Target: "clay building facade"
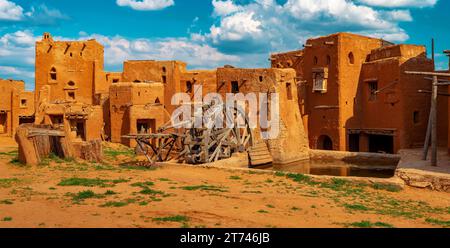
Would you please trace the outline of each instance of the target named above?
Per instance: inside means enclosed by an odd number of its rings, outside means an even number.
[[[34,123],[34,97],[33,92],[25,91],[25,83],[22,81],[13,80],[9,79],[0,79],[0,99],[2,99],[0,102],[0,136],[13,137],[17,129],[20,124],[29,123]]]
[[[261,126],[259,113],[253,113],[246,109],[250,119],[255,115],[258,122],[253,131],[253,149],[250,153],[250,159],[255,164],[263,164],[265,160],[270,160],[277,164],[285,164],[309,158],[307,137],[304,130],[301,115],[298,106],[298,102],[296,84],[296,72],[292,69],[251,69],[229,68],[217,68],[217,92],[221,94],[225,101],[227,93],[241,93],[245,95],[249,93],[263,93],[268,94],[268,98],[267,105],[270,113],[271,99],[271,93],[278,93],[279,105],[279,134],[277,138],[268,140],[263,140],[261,134],[262,129]],[[262,104],[259,98],[258,99],[258,105]],[[268,120],[270,121],[271,117],[269,112]],[[265,130],[270,131],[270,128]]]
[[[112,85],[110,89],[110,103],[111,125],[111,141],[115,143],[120,143],[132,147],[137,144],[133,140],[121,138],[123,135],[134,134],[143,134],[156,133],[158,128],[170,120],[170,116],[164,105],[164,85],[161,83],[131,83],[120,82]]]
[[[106,78],[106,74],[103,69],[104,47],[95,40],[79,41],[54,41],[50,34],[45,33],[42,40],[36,43],[35,88],[36,110],[36,124],[62,125],[73,138],[82,141],[88,141],[102,138],[105,133],[105,129],[109,122],[105,105],[109,96],[109,83]]]
[[[285,68],[291,65],[297,71],[299,95],[299,104],[311,148],[316,149],[369,152],[379,152],[396,153],[399,149],[416,147],[424,140],[430,104],[429,96],[416,92],[430,87],[430,82],[419,76],[412,76],[404,75],[404,71],[410,70],[421,71],[430,71],[434,69],[432,61],[426,58],[425,47],[419,46],[395,45],[380,39],[376,39],[347,33],[339,33],[328,36],[307,40],[303,51],[275,54],[271,58],[273,68]],[[440,121],[442,131],[445,121]]]

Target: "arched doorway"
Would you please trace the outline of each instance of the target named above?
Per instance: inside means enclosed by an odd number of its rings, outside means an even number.
[[[317,149],[322,150],[333,150],[333,144],[332,140],[329,136],[325,135],[321,135],[323,136],[320,136],[317,142]]]

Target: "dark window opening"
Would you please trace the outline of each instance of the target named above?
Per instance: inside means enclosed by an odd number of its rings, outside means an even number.
[[[156,104],[160,104],[160,99],[157,97],[155,101]]]
[[[137,120],[137,132],[140,134],[147,134],[154,133],[156,128],[156,123],[154,119],[139,119],[141,120]]]
[[[314,60],[314,65],[317,65],[318,63],[318,59],[315,55]]]
[[[186,93],[192,93],[192,83],[189,81],[187,81],[186,84]]]
[[[231,93],[239,93],[239,83],[236,81],[232,81],[231,84]]]
[[[50,118],[53,126],[54,125],[62,125],[63,123],[63,115],[51,115]]]
[[[55,68],[52,68],[50,71],[50,78],[52,81],[56,81],[57,79],[57,73]]]
[[[19,120],[19,125],[26,124],[32,124],[36,121],[35,120],[34,116],[30,117],[20,117]]]
[[[394,138],[393,136],[381,135],[369,135],[369,152],[374,153],[382,153],[393,154],[394,152]]]
[[[73,57],[73,53],[71,51],[70,56],[71,57]]]
[[[377,99],[378,83],[377,81],[372,81],[368,83],[370,97],[369,95],[369,101],[375,101]]]
[[[262,82],[263,82],[263,76],[259,76],[259,81]]]
[[[165,73],[166,73],[166,67],[162,67],[162,72]]]
[[[332,140],[329,136],[323,135],[324,136],[320,136],[317,143],[317,149],[322,150],[333,150],[333,144]]]
[[[71,128],[73,132],[75,132],[77,140],[78,139],[80,139],[84,141],[86,140],[85,125],[85,121],[72,121],[71,124]]]
[[[114,83],[118,83],[119,81],[119,79],[113,79],[112,82]]]
[[[292,100],[293,98],[292,91],[292,87],[291,83],[286,83],[287,95],[288,100]]]
[[[26,107],[27,105],[27,100],[25,99],[21,99],[21,107]]]
[[[69,83],[68,81],[68,86],[71,87],[75,87],[76,84],[72,81],[70,81]]]
[[[420,112],[418,111],[414,111],[413,116],[413,120],[414,124],[419,124],[420,122]]]
[[[137,83],[141,83],[141,81],[139,80],[135,80],[132,82]]]
[[[167,83],[167,77],[166,76],[162,76],[162,83],[165,84]]]
[[[350,64],[354,64],[355,62],[355,60],[354,55],[351,51],[348,56],[349,62]]]
[[[75,92],[68,92],[68,100],[75,100],[76,96],[75,98]]]
[[[327,57],[327,65],[331,65],[331,58],[328,54]]]
[[[349,151],[352,152],[359,152],[360,150],[360,135],[358,134],[350,134],[349,137]]]
[[[5,134],[7,131],[7,113],[1,113],[0,116],[0,134]]]

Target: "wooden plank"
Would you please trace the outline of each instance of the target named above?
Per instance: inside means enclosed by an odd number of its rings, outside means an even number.
[[[446,77],[450,77],[450,73],[431,72],[422,72],[410,71],[406,71],[403,73],[410,75],[422,75],[429,76]]]

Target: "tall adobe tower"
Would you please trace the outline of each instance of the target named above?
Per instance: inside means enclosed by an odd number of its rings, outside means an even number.
[[[38,95],[41,88],[46,85],[50,85],[50,95],[48,100],[51,102],[76,102],[93,105],[96,105],[96,94],[107,91],[105,76],[103,69],[104,59],[104,47],[95,40],[79,41],[54,41],[52,37],[49,33],[44,33],[42,40],[36,43],[35,83],[36,95],[36,101],[39,97]]]

